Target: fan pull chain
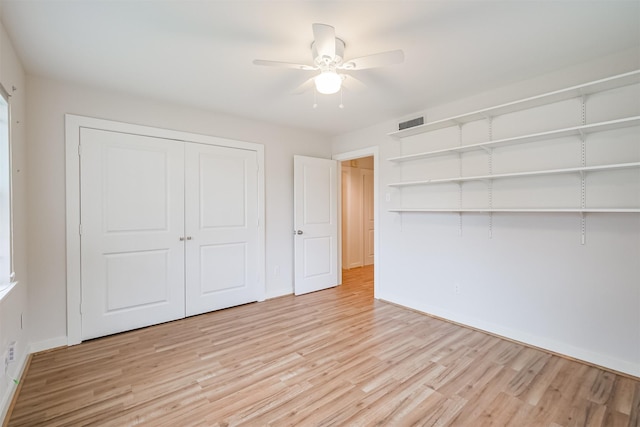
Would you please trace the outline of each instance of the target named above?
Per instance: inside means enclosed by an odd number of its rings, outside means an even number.
[[[340,102],[339,107],[340,109],[344,109],[343,98],[343,89],[341,85],[340,90]]]
[[[317,91],[314,87],[314,102],[312,107],[314,108],[312,109],[316,109],[318,107],[317,100]]]

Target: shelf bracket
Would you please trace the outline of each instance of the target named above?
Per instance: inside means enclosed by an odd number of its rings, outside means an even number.
[[[488,214],[488,238],[491,239],[492,239],[493,219],[493,212],[490,211]]]
[[[578,129],[579,135],[582,142],[584,142],[586,137],[586,135],[584,131],[584,129]]]
[[[462,209],[462,183],[458,181],[459,197],[459,209]],[[459,236],[462,237],[462,211],[458,212],[459,232]],[[461,165],[459,169],[462,169]]]
[[[586,208],[586,171],[580,171],[581,187],[581,208],[584,209]],[[581,142],[581,163],[582,167],[586,167],[586,145],[584,137]],[[582,222],[583,236],[582,240],[584,245],[584,211],[583,213]]]
[[[488,229],[488,238],[492,240],[493,226],[493,193],[492,189],[493,185],[493,181],[491,178],[488,182],[488,199],[489,213],[488,222],[489,220]],[[488,155],[488,169],[489,175],[493,175],[493,148],[482,147],[487,151]],[[489,142],[493,140],[492,118],[488,118],[488,134]]]
[[[586,209],[586,171],[580,171],[581,185],[581,208]],[[585,133],[580,129],[581,149],[581,163],[582,167],[586,167],[586,148]],[[581,245],[585,245],[586,241],[586,219],[584,211],[580,213],[581,241]],[[581,122],[583,126],[586,125],[586,112],[587,94],[581,94]]]
[[[458,138],[459,146],[462,147],[463,145],[463,124],[458,122]],[[462,152],[458,152],[459,175],[457,176],[463,177],[463,171]],[[461,238],[463,234],[462,227],[462,213],[461,210],[458,214],[459,235]],[[459,201],[459,209],[462,209],[462,182],[458,182]]]
[[[586,209],[586,171],[580,171],[581,185],[581,209]],[[580,130],[581,148],[581,163],[582,167],[586,167],[586,142],[585,140],[586,136],[582,129]],[[586,221],[585,212],[580,212],[581,241],[581,245],[585,245],[586,241]],[[586,114],[587,94],[581,94],[581,122],[583,126],[586,125]]]

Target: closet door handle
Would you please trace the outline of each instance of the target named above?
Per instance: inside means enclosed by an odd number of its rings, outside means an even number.
[[[187,235],[186,240],[192,240],[192,236],[188,236]]]
[[[187,237],[182,236],[178,239],[181,241],[190,240],[192,240],[192,236],[185,236]]]
[[[185,239],[186,238],[182,236],[178,239],[181,241],[184,241]]]
[[[303,231],[301,230],[297,230],[296,233],[298,235],[302,235],[303,233]]]

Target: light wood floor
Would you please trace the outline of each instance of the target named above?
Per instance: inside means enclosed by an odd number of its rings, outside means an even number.
[[[8,425],[13,426],[127,426],[132,425],[173,426],[292,425],[296,426],[413,425],[444,426],[640,426],[640,382],[439,320],[383,302],[372,300],[372,268],[348,271],[344,286],[299,297],[289,296],[212,313],[105,338],[34,356]]]

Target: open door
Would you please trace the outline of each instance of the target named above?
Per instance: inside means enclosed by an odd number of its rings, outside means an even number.
[[[316,291],[332,287],[338,285],[337,257],[338,259],[338,230],[337,179],[338,163],[334,160],[308,157],[295,155],[294,160],[294,225],[295,229],[294,246],[294,268],[295,272],[294,293],[298,295]]]

